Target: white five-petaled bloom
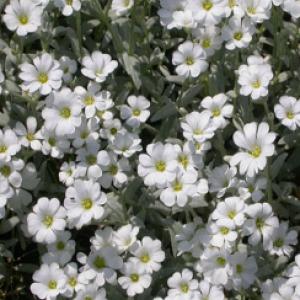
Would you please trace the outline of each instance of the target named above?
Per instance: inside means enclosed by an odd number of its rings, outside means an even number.
[[[21,146],[16,135],[14,131],[8,128],[3,128],[5,129],[0,130],[0,160],[4,160],[7,161],[11,160],[12,155],[13,156],[21,150]]]
[[[72,15],[74,11],[79,11],[81,8],[81,4],[80,0],[54,0],[54,2],[55,6],[59,8],[64,16],[68,16]]]
[[[213,25],[218,24],[225,15],[225,5],[224,0],[188,0],[188,8],[191,9],[194,15],[195,20],[201,24],[208,25]]]
[[[22,89],[31,93],[38,91],[43,95],[48,95],[52,90],[56,90],[60,88],[62,83],[63,72],[60,68],[60,64],[57,60],[53,59],[51,55],[47,53],[45,53],[40,56],[33,58],[33,65],[28,63],[24,63],[20,65],[21,73],[20,71],[19,77],[24,81],[22,85]]]
[[[257,100],[261,97],[264,97],[268,95],[268,86],[273,77],[273,73],[272,70],[271,65],[266,62],[262,57],[253,55],[248,57],[247,61],[248,65],[241,65],[237,72],[239,76],[238,82],[241,86],[240,91],[241,95],[247,96],[251,95],[252,100]]]
[[[35,32],[41,24],[42,20],[43,7],[35,4],[30,0],[11,0],[9,5],[7,5],[5,9],[5,13],[3,17],[3,20],[9,30],[16,31],[17,35],[21,36],[25,36],[29,33]]]
[[[85,56],[82,61],[83,68],[81,70],[82,74],[87,77],[100,83],[105,81],[108,75],[114,71],[117,67],[118,66],[118,62],[114,60],[112,60],[110,55],[108,54],[103,54],[103,53],[99,51],[95,51],[90,55],[92,56]]]
[[[245,125],[242,131],[236,131],[233,137],[234,143],[243,150],[231,157],[230,164],[234,166],[239,164],[240,166],[239,170],[242,175],[246,173],[248,177],[252,177],[258,173],[259,171],[264,169],[267,163],[267,158],[273,155],[275,151],[275,147],[273,143],[276,137],[276,134],[272,132],[269,132],[269,125],[264,122],[257,124],[256,122],[252,122]]]
[[[228,101],[228,97],[224,94],[219,94],[211,98],[210,96],[209,96],[205,98],[201,101],[201,107],[202,107],[207,111],[211,113],[212,122],[215,126],[217,128],[223,128],[227,125],[228,121],[225,119],[233,117],[232,116],[233,110],[233,105],[227,103]]]
[[[20,172],[24,167],[24,161],[21,159],[15,159],[15,158],[9,161],[1,160],[0,161],[0,184],[8,184],[14,188],[20,188],[22,183],[22,177],[20,173]]]
[[[86,285],[78,281],[78,267],[76,263],[72,262],[70,263],[68,263],[64,268],[64,272],[67,278],[67,281],[63,292],[63,296],[70,298],[74,295],[75,291],[77,293],[80,291],[85,289]]]
[[[299,127],[300,127],[300,101],[293,97],[287,96],[282,96],[279,100],[280,104],[276,104],[274,107],[275,116],[280,120],[283,125],[294,131]]]
[[[42,264],[39,270],[35,271],[33,275],[33,279],[35,282],[31,284],[30,288],[31,292],[35,295],[40,299],[45,299],[49,300],[56,299],[58,295],[63,293],[67,279],[66,275],[65,275],[63,270],[61,269],[57,263],[52,263],[50,264]]]
[[[119,252],[123,252],[130,248],[136,241],[137,240],[137,236],[139,232],[139,227],[135,226],[130,225],[132,224],[128,224],[121,227],[116,231],[113,234],[113,241]]]
[[[121,155],[126,158],[128,158],[132,156],[137,152],[141,151],[142,150],[142,146],[140,145],[141,141],[141,140],[138,135],[130,133],[131,132],[126,132],[124,133],[118,133],[110,146],[110,147],[116,154]]]
[[[71,134],[75,133],[75,129],[80,126],[81,122],[81,106],[75,94],[68,88],[64,88],[56,93],[56,91],[52,93],[47,97],[46,102],[46,106],[42,112],[42,117],[44,118],[45,122],[44,126],[50,131],[55,130],[56,136],[62,136]]]
[[[249,217],[244,224],[243,231],[244,235],[250,235],[248,242],[252,245],[256,245],[263,239],[264,246],[267,245],[272,235],[274,230],[279,226],[278,218],[273,215],[273,211],[271,206],[267,203],[257,203],[247,207],[246,213]]]
[[[131,297],[135,296],[137,294],[142,294],[146,288],[147,289],[150,285],[152,280],[151,276],[142,269],[139,264],[136,260],[129,260],[129,261],[125,263],[121,272],[125,275],[118,278],[118,281],[122,288],[126,290],[127,295]]]
[[[27,220],[28,232],[35,237],[35,240],[40,243],[45,243],[49,244],[55,242],[57,238],[57,233],[63,231],[66,225],[65,216],[66,218],[66,212],[64,208],[60,204],[59,200],[55,198],[49,199],[44,197],[39,199],[37,203],[33,208],[33,212],[27,215]]]
[[[15,130],[17,134],[20,138],[20,143],[25,147],[30,147],[34,150],[37,151],[41,149],[42,145],[40,140],[42,139],[42,135],[40,131],[41,130],[37,130],[37,121],[35,117],[29,116],[26,120],[26,127],[20,122],[19,121],[16,125],[16,130]]]
[[[216,129],[215,125],[212,123],[211,114],[210,112],[206,111],[201,112],[201,113],[195,111],[185,116],[184,120],[181,122],[181,126],[183,130],[183,136],[188,140],[193,140],[199,143],[203,143],[207,140],[212,138]]]
[[[282,7],[284,11],[288,12],[292,17],[297,19],[298,18],[300,17],[300,4],[298,0],[284,0],[283,3]],[[273,1],[274,3],[274,0]]]
[[[272,5],[272,1],[270,0],[240,0],[240,5],[245,14],[249,17],[250,17],[253,22],[257,23],[261,23],[265,20],[270,18],[270,16]]]
[[[150,111],[148,110],[150,106],[150,102],[143,96],[135,96],[133,95],[128,97],[127,101],[129,105],[122,105],[120,109],[120,115],[122,119],[125,119],[127,124],[131,127],[136,128],[134,127],[139,127],[141,123],[145,123],[149,117],[150,115]]]
[[[112,13],[116,15],[117,16],[121,16],[127,14],[129,10],[133,7],[134,3],[134,0],[113,0],[111,6]]]
[[[199,300],[224,300],[225,297],[223,292],[221,288],[218,286],[211,285],[208,281],[204,280],[199,283],[200,295],[200,296]]]
[[[86,284],[82,285],[82,288],[77,292],[75,297],[74,300],[85,300],[89,299],[94,300],[107,300],[106,294],[106,290],[103,288],[99,289],[99,288],[98,284],[94,282],[95,283]]]
[[[71,59],[67,56],[62,56],[59,60],[61,70],[63,71],[63,78],[64,82],[70,82],[72,79],[73,74],[77,71],[77,64],[75,60]]]
[[[234,16],[229,21],[228,25],[223,28],[222,35],[223,38],[226,42],[225,49],[232,50],[236,48],[245,48],[248,46],[252,39],[252,35],[253,35],[255,31],[255,27],[253,23],[247,18],[241,19],[243,18]]]
[[[168,286],[169,288],[168,292],[168,296],[164,299],[167,300],[178,300],[199,299],[200,293],[198,288],[199,284],[197,280],[193,278],[193,273],[188,269],[183,269],[181,273],[179,272],[174,273],[167,281]]]
[[[146,271],[146,273],[151,273],[156,272],[161,268],[161,264],[165,259],[165,253],[162,249],[162,245],[160,240],[156,239],[154,240],[147,236],[142,239],[142,241],[138,241],[133,244],[130,249],[130,252],[134,255],[138,262],[140,268]]]
[[[185,78],[192,77],[197,77],[208,68],[208,64],[206,61],[206,54],[202,47],[198,44],[194,44],[192,41],[188,41],[181,44],[178,48],[178,50],[173,53],[172,63],[177,66],[175,70],[177,74]]]
[[[91,180],[87,181],[81,180],[77,180],[74,182],[74,186],[69,187],[66,191],[66,197],[64,202],[67,212],[68,220],[71,226],[74,226],[78,229],[85,225],[90,224],[93,219],[98,220],[102,217],[104,213],[104,208],[101,206],[106,203],[106,196],[100,189],[100,184]]]
[[[240,180],[238,184],[238,191],[241,199],[245,201],[246,200],[250,198],[251,198],[253,202],[258,202],[262,199],[263,199],[265,195],[265,191],[267,187],[267,178],[263,177],[247,177],[246,175],[246,180]]]
[[[172,182],[176,177],[176,171],[178,167],[176,157],[176,153],[174,150],[174,146],[170,144],[165,144],[160,143],[153,144],[149,144],[146,149],[147,154],[142,154],[139,156],[138,175],[144,178],[144,182],[146,186],[162,185],[168,182]]]

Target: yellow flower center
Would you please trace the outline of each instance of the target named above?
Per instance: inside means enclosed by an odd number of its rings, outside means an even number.
[[[181,291],[184,293],[188,293],[189,289],[189,285],[186,283],[182,283],[180,286]]]
[[[203,40],[202,43],[202,47],[206,49],[211,47],[211,40],[208,38],[207,38]]]
[[[57,250],[64,250],[65,246],[64,242],[60,241],[56,243],[56,246]]]
[[[26,137],[28,141],[33,141],[35,137],[36,136],[32,133],[27,133]]]
[[[23,25],[29,24],[28,23],[29,19],[28,16],[24,15],[20,15],[19,18],[19,22]]]
[[[213,109],[212,113],[213,117],[219,117],[221,114],[221,112],[219,108],[214,108],[216,109]]]
[[[144,263],[148,263],[150,261],[150,257],[149,254],[145,253],[147,254],[143,254],[140,258],[140,260]]]
[[[73,4],[73,0],[66,0],[66,4],[71,6]]]
[[[139,280],[139,275],[135,273],[134,273],[130,275],[130,278],[132,282],[138,282]]]
[[[232,8],[236,6],[236,0],[228,0],[228,5],[231,9]]]
[[[104,258],[99,256],[97,256],[94,261],[93,263],[96,268],[98,269],[102,269],[106,267],[106,263]]]
[[[92,208],[93,204],[92,200],[90,198],[86,198],[82,200],[81,203],[82,207],[86,210],[88,210]]]
[[[9,177],[9,176],[11,173],[11,168],[7,165],[5,165],[0,168],[0,173],[5,177]]]
[[[5,153],[7,150],[7,146],[3,145],[0,145],[0,153]]]
[[[48,140],[49,145],[53,147],[56,145],[56,141],[54,137],[50,137]]]
[[[53,224],[53,217],[49,215],[46,215],[43,220],[43,224],[48,228],[52,226],[51,225]]]
[[[53,280],[50,280],[48,283],[48,288],[51,289],[56,289],[57,287],[57,281]]]
[[[253,7],[248,7],[247,10],[248,13],[254,15],[252,14],[256,14],[256,8],[252,6]]]
[[[213,3],[209,0],[205,0],[204,2],[203,0],[202,6],[204,10],[208,11],[213,7]]]
[[[220,230],[220,231],[223,235],[227,235],[229,232],[230,231],[229,228],[225,227],[221,227]]]
[[[71,110],[67,107],[63,107],[60,111],[60,116],[65,119],[66,119],[70,118],[71,114]]]
[[[173,190],[176,192],[180,192],[181,191],[183,186],[182,183],[181,183],[177,181],[173,184]]]
[[[186,64],[189,65],[193,65],[194,64],[194,60],[193,57],[188,56],[186,59]]]
[[[88,106],[93,105],[95,101],[94,97],[92,96],[87,96],[86,98],[85,96],[84,103],[87,107]]]
[[[164,172],[166,169],[166,163],[163,161],[158,161],[157,163],[156,161],[155,167],[158,172]]]
[[[88,165],[93,165],[97,162],[97,158],[93,155],[89,155],[86,157],[86,161]]]
[[[119,131],[115,128],[111,128],[110,131],[110,133],[113,135],[117,135],[115,134]]]
[[[225,266],[226,262],[226,259],[222,257],[218,257],[216,260],[217,264],[220,266]]]
[[[257,89],[261,87],[261,82],[258,80],[254,81],[252,84],[251,82],[251,86],[255,89]]]
[[[93,300],[93,298],[89,296],[85,296],[84,300]]]
[[[44,83],[48,82],[48,75],[45,73],[40,73],[38,76],[38,81],[43,84],[46,84]]]
[[[275,247],[280,248],[284,245],[284,240],[279,238],[280,239],[275,240],[273,244],[274,244]]]
[[[111,175],[115,176],[118,172],[118,166],[116,165],[112,165],[109,167],[109,171]]]
[[[178,159],[178,160],[182,165],[185,169],[186,169],[189,164],[189,160],[187,155],[180,155]]]
[[[256,221],[256,227],[260,230],[264,227],[264,223],[265,224],[263,219],[259,218],[257,218]]]
[[[237,264],[236,267],[236,272],[239,274],[243,272],[243,266],[239,264]]]
[[[236,212],[232,210],[233,211],[229,211],[228,213],[228,217],[231,219],[234,219],[236,215]]]
[[[251,156],[255,157],[253,158],[258,158],[261,154],[261,148],[259,146],[255,146],[252,150],[253,151],[250,151]]]
[[[235,32],[234,35],[234,39],[238,41],[240,41],[242,39],[243,35],[243,33],[241,32]]]
[[[130,3],[130,0],[123,0],[123,3],[124,7],[128,7]]]
[[[83,131],[82,133],[81,131],[80,138],[84,140],[87,139],[88,135],[89,137],[89,132],[87,131]]]
[[[137,117],[140,116],[141,112],[140,109],[136,108],[135,110],[134,108],[132,112],[133,116]]]
[[[202,135],[203,131],[199,128],[198,128],[194,130],[193,133],[195,135]]]
[[[286,117],[287,115],[287,118],[291,120],[294,119],[295,116],[293,112],[287,112]]]
[[[70,286],[74,288],[75,287],[77,283],[77,279],[75,277],[71,277],[68,282]]]

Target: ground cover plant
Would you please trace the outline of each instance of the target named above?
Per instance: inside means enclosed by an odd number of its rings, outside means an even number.
[[[259,300],[300,300],[300,249],[298,235],[300,228],[300,86],[299,82],[300,60],[300,1],[293,0],[0,0],[0,299],[148,300]]]

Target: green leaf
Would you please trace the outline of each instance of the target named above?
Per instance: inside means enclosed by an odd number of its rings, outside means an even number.
[[[12,230],[20,221],[20,219],[16,216],[14,216],[8,219],[2,220],[2,222],[0,224],[0,234],[4,234]]]
[[[124,52],[122,55],[122,59],[124,66],[125,70],[127,73],[131,78],[137,90],[139,90],[141,86],[142,83],[140,77],[140,67],[139,62],[137,58],[133,56],[129,56],[128,53]]]

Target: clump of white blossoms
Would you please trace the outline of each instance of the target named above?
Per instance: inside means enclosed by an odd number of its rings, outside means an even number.
[[[155,1],[119,0],[106,1],[98,0],[7,0],[1,2],[0,67],[0,299],[41,299],[108,300],[112,299],[199,300],[250,299],[276,300],[300,299],[299,221],[300,217],[299,162],[300,115],[299,84],[299,33],[300,3],[295,0],[163,0]]]

